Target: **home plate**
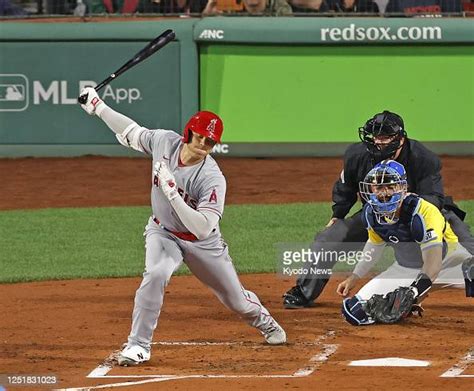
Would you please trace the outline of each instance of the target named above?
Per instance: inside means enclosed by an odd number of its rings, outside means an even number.
[[[386,357],[388,358],[383,358],[364,360],[360,360],[352,361],[347,365],[352,366],[360,366],[377,367],[379,366],[384,367],[426,367],[430,365],[429,361],[416,360],[408,359],[393,357]]]

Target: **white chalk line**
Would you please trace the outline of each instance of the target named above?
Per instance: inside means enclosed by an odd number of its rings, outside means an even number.
[[[322,346],[323,351],[317,354],[310,358],[308,365],[304,367],[297,370],[293,375],[296,377],[303,377],[308,376],[311,374],[326,361],[328,360],[331,355],[335,353],[339,345],[335,344],[322,344],[326,339],[335,336],[335,331],[329,330],[323,335],[319,335],[314,344],[317,345]]]
[[[176,341],[158,341],[156,342],[152,342],[151,345],[174,346],[237,346],[250,347],[255,346],[262,347],[262,343],[244,342],[210,342],[202,341],[198,342]],[[318,338],[315,342],[296,342],[291,345],[298,345],[315,346],[319,345],[321,338],[327,338],[323,335]],[[271,348],[271,345],[263,345],[266,347]]]
[[[156,382],[194,378],[204,379],[205,378],[292,378],[309,376],[338,349],[338,345],[326,344],[322,345],[322,341],[335,335],[335,332],[330,330],[324,335],[319,336],[314,343],[301,343],[307,346],[322,346],[323,352],[311,357],[308,365],[292,374],[258,375],[107,375],[108,372],[113,369],[114,365],[110,363],[105,363],[98,366],[87,375],[87,378],[101,379],[126,378],[151,378],[134,382],[111,383],[111,384],[87,387],[59,389],[55,391],[79,391],[106,388],[129,386]],[[155,345],[176,346],[216,346],[239,345],[246,346],[245,342],[208,342],[164,341],[158,341],[151,344]],[[110,362],[115,353],[112,353],[106,361]],[[248,346],[255,346],[258,344],[246,345]]]
[[[153,345],[170,346],[218,346],[241,345],[244,343],[234,342],[208,342],[204,341],[200,342],[176,341],[158,341],[150,343]],[[89,373],[86,377],[89,378],[98,378],[105,377],[109,371],[113,369],[113,364],[101,364]],[[114,353],[112,353],[106,361],[110,362],[110,358],[113,358]],[[173,374],[169,376],[174,376]]]
[[[104,360],[105,361],[89,373],[86,377],[96,378],[101,377],[105,377],[108,372],[113,369],[115,360],[116,360],[116,355],[117,355],[119,351],[115,351],[115,352],[110,353],[108,357]]]
[[[450,378],[474,378],[474,375],[461,375],[467,368],[470,363],[474,363],[474,347],[472,347],[468,353],[456,364],[441,375],[439,377]]]
[[[152,378],[139,381],[131,382],[114,383],[96,386],[73,388],[56,389],[55,391],[85,391],[97,389],[129,386],[138,385],[157,382],[161,382],[171,380],[194,379],[199,379],[210,378],[214,379],[237,378],[294,378],[294,375],[189,375],[177,376],[171,375],[167,377],[157,377],[160,375],[150,375],[154,377]],[[116,376],[106,376],[102,378],[104,379],[111,378]],[[146,376],[137,376],[142,378]],[[121,375],[116,377],[122,377]]]
[[[97,367],[86,376],[88,378],[98,378],[105,377],[109,371],[113,369],[113,365],[103,364]]]
[[[178,341],[157,341],[151,343],[152,345],[171,346],[237,346],[235,345],[244,346],[261,346],[261,344],[253,343],[248,344],[244,342],[214,342],[202,341],[198,342]],[[113,364],[101,364],[90,372],[86,377],[89,378],[98,378],[105,377],[113,368]],[[330,331],[323,335],[319,336],[314,343],[302,343],[302,345],[311,346],[316,346],[320,344],[320,342],[330,336],[334,335],[334,332]],[[113,354],[109,355],[109,360],[113,355]],[[295,345],[299,345],[296,342]]]
[[[330,356],[335,353],[339,345],[335,344],[322,344],[323,352],[317,354],[310,359],[308,365],[298,370],[291,375],[274,375],[280,377],[301,377],[308,376],[316,370],[322,364],[329,359]],[[145,378],[145,377],[174,378],[178,377],[178,375],[109,375],[105,375],[114,367],[106,365],[101,365],[92,371],[87,377],[90,378]],[[259,377],[255,375],[241,375],[245,377]],[[233,375],[230,377],[242,377],[238,375]],[[212,375],[201,375],[204,377],[208,377]]]
[[[310,359],[309,365],[296,371],[292,376],[299,377],[303,377],[308,376],[314,372],[318,368],[326,361],[328,360],[331,355],[335,353],[339,345],[335,344],[325,344],[321,346],[323,347],[323,352],[318,354],[314,356]]]
[[[326,361],[328,360],[331,355],[335,353],[339,345],[335,344],[322,344],[323,352],[317,354],[310,359],[308,365],[298,370],[291,375],[280,375],[287,377],[301,377],[308,376]],[[147,377],[172,378],[179,376],[179,375],[107,375],[107,373],[114,367],[109,365],[101,365],[93,370],[86,378],[101,378],[105,377],[110,378],[143,378]],[[205,377],[209,375],[201,375]],[[247,375],[251,377],[255,375]]]

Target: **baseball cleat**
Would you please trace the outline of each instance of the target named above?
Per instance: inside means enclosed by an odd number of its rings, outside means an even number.
[[[298,286],[294,286],[288,291],[283,295],[283,302],[284,308],[289,309],[294,309],[305,308],[314,306],[314,302],[307,299],[305,297]]]
[[[264,327],[260,329],[267,343],[271,345],[278,345],[286,343],[286,334],[283,328],[272,318],[271,318],[270,322]]]
[[[138,345],[134,345],[128,346],[127,344],[123,349],[118,355],[117,359],[119,366],[131,366],[140,364],[149,360],[152,354],[144,348]]]

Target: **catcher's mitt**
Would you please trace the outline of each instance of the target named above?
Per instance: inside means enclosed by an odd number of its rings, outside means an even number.
[[[418,312],[418,308],[416,307],[422,307],[416,305],[416,291],[411,287],[400,287],[395,290],[385,295],[374,294],[366,303],[366,312],[378,323],[391,324],[396,323],[410,315],[413,311]],[[421,314],[422,309],[418,313]]]

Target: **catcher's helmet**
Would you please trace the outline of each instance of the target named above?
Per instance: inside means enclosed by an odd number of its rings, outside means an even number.
[[[407,135],[404,126],[403,119],[397,114],[386,110],[381,113],[376,114],[375,116],[368,120],[364,126],[359,128],[359,137],[365,144],[368,151],[376,161],[392,158],[395,153],[400,146],[401,139]],[[393,140],[382,149],[375,144],[374,138],[380,136],[393,137]]]
[[[199,134],[212,140],[217,143],[221,143],[221,138],[223,131],[223,123],[220,117],[212,112],[206,111],[199,111],[190,118],[184,129],[183,136],[183,142],[188,143],[191,141],[192,132]]]
[[[377,221],[381,224],[392,224],[398,222],[397,210],[403,201],[407,191],[406,171],[403,165],[393,160],[385,160],[375,166],[366,176],[363,181],[359,183],[360,195],[366,202],[370,204],[374,212]]]

